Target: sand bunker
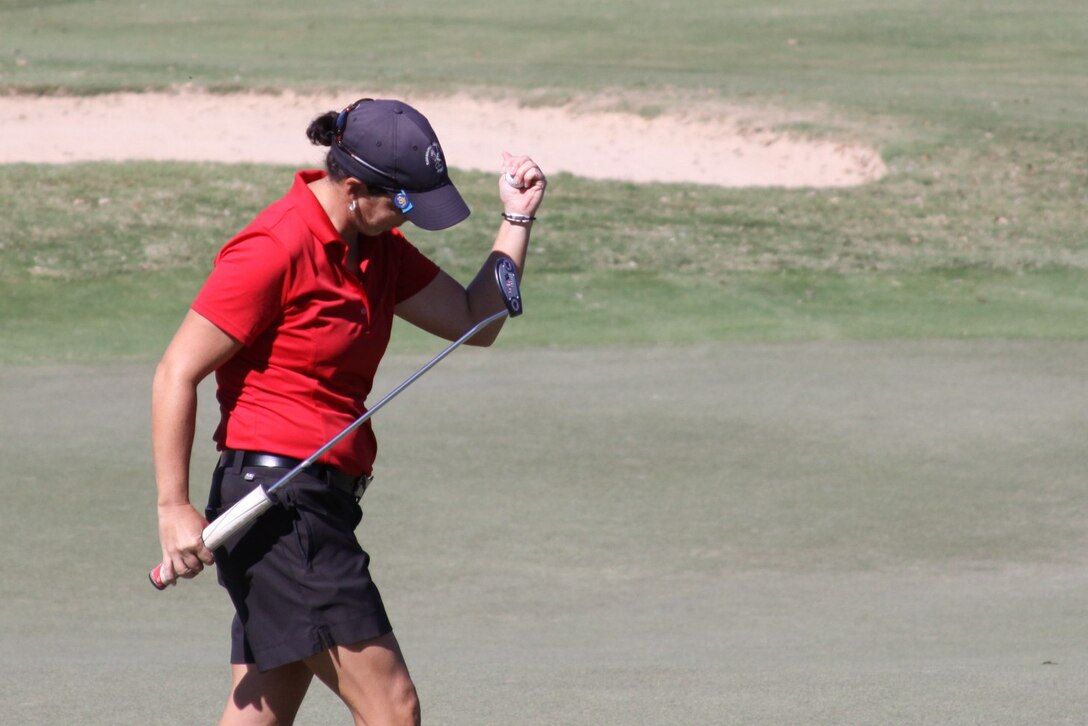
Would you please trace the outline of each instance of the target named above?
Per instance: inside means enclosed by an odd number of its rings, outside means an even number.
[[[548,173],[567,172],[588,178],[648,182],[682,182],[733,187],[836,187],[857,185],[880,178],[887,171],[878,153],[871,148],[825,140],[803,139],[767,131],[745,131],[735,119],[698,120],[666,116],[649,119],[633,114],[585,110],[574,107],[522,107],[513,102],[474,99],[466,96],[404,98],[428,116],[437,132],[452,167],[496,172],[503,150],[532,155]],[[0,96],[0,163],[25,162],[48,163],[131,159],[275,163],[299,166],[320,166],[323,150],[310,145],[303,132],[311,119],[320,112],[341,107],[351,99],[342,95],[216,95],[194,92],[142,94],[129,93],[82,97]]]

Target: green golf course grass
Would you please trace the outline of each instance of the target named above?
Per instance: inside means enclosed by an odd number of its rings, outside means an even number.
[[[684,184],[614,184],[555,174],[537,227],[523,288],[526,309],[491,350],[460,349],[374,418],[381,451],[360,534],[420,693],[425,723],[458,725],[809,724],[1079,724],[1088,710],[1085,611],[1088,605],[1083,462],[1088,424],[1088,241],[1088,84],[1088,7],[1081,3],[794,0],[765,5],[729,1],[572,3],[325,3],[316,8],[284,2],[154,4],[123,1],[0,3],[0,90],[24,95],[194,88],[217,92],[371,88],[418,93],[459,91],[541,105],[593,102],[648,115],[740,109],[782,132],[863,142],[879,149],[889,173],[878,182],[845,190],[724,189]],[[160,594],[145,579],[159,555],[148,423],[153,366],[209,269],[217,247],[290,184],[291,169],[271,166],[140,162],[0,165],[0,547],[6,555],[0,607],[0,721],[22,724],[169,724],[214,722],[227,696],[230,604],[209,572]],[[494,218],[477,215],[453,230],[408,236],[463,281],[472,275],[490,243]],[[442,346],[400,323],[374,392],[388,392]],[[214,388],[202,385],[191,499],[202,507],[213,460]],[[342,704],[315,684],[296,723],[349,722]],[[487,208],[495,181],[488,175],[452,170],[470,205]]]

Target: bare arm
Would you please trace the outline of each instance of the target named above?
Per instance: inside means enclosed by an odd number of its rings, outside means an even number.
[[[489,256],[471,283],[466,288],[443,271],[417,294],[399,304],[395,310],[398,316],[427,331],[449,340],[455,340],[480,320],[503,309],[504,301],[493,280],[494,260],[497,255],[505,255],[515,263],[520,277],[524,270],[532,222],[511,222],[505,219],[501,223]],[[499,181],[499,194],[505,213],[533,217],[542,202],[547,180],[539,167],[528,157],[504,154],[503,172]],[[505,319],[500,319],[466,342],[471,345],[486,346],[495,341]]]
[[[189,497],[189,465],[194,437],[197,406],[197,385],[208,375],[237,352],[242,345],[191,309],[186,316],[156,369],[152,393],[152,445],[158,494],[159,529],[163,555],[162,580],[170,585],[179,576],[194,577],[204,565],[214,563],[214,556],[203,545],[200,534],[207,521],[191,504]]]

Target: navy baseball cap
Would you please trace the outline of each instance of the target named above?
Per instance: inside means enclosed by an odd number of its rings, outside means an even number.
[[[413,107],[396,100],[361,99],[343,110],[337,118],[335,139],[330,150],[338,164],[353,176],[377,188],[391,191],[396,205],[414,225],[426,230],[441,230],[455,225],[469,216],[470,210],[450,180],[441,146],[427,119]]]

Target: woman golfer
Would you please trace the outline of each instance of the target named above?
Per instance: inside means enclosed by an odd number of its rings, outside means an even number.
[[[400,101],[362,99],[344,110],[316,117],[306,132],[313,143],[330,147],[324,171],[298,172],[291,189],[223,247],[210,274],[156,369],[152,400],[152,433],[164,583],[192,577],[213,562],[237,610],[232,629],[232,688],[221,724],[291,724],[314,675],[342,698],[358,724],[419,724],[420,712],[414,687],[354,530],[363,516],[357,501],[370,477],[377,445],[368,421],[273,495],[279,505],[266,512],[247,533],[211,554],[199,537],[204,526],[258,485],[274,482],[360,416],[388,341],[394,315],[450,341],[505,305],[493,277],[495,255],[507,255],[522,270],[534,215],[544,196],[546,177],[529,157],[504,155],[498,188],[503,211],[492,254],[466,289],[410,244],[398,230],[407,220],[426,230],[445,229],[465,219],[470,211],[448,177],[442,149],[427,119]],[[205,519],[189,502],[189,479],[198,383],[214,370],[222,418],[214,437],[221,455],[213,476]],[[501,323],[495,322],[468,341],[485,347],[494,341]]]

